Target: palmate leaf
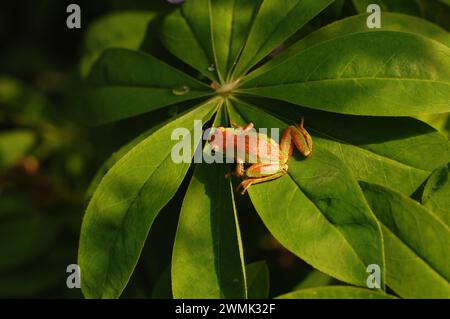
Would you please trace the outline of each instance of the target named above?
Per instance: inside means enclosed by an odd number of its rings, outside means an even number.
[[[303,50],[271,68],[256,71],[245,80],[238,92],[278,99],[312,108],[346,114],[387,116],[406,116],[420,114],[450,112],[450,48],[436,41],[417,35],[394,31],[380,31],[349,34],[329,40]]]
[[[392,290],[402,297],[407,298],[450,298],[450,261],[448,251],[450,244],[450,229],[444,222],[418,203],[411,199],[401,194],[377,185],[362,182],[361,185],[367,200],[382,226],[386,259],[386,283]]]
[[[442,113],[440,114],[433,114],[423,115],[416,117],[420,120],[425,122],[439,131],[450,140],[450,113]]]
[[[197,165],[183,202],[175,240],[172,261],[172,288],[174,298],[247,298],[247,291],[241,237],[233,195],[232,185],[224,176],[229,170],[225,164],[212,164],[203,163]],[[224,122],[222,108],[214,120],[217,127]]]
[[[248,103],[244,106],[238,108],[240,113],[247,119],[253,119],[261,113],[261,106],[278,117],[284,119],[284,123],[278,120],[277,127],[284,130],[288,121],[292,125],[301,115],[305,116],[307,128],[312,135],[315,144],[326,149],[338,157],[350,170],[356,179],[384,185],[390,187],[408,195],[414,193],[421,184],[426,180],[433,170],[450,161],[450,145],[447,139],[434,129],[417,120],[409,118],[398,118],[347,116],[324,112],[298,108],[297,106],[275,101],[263,100],[256,100],[253,105]]]
[[[174,141],[170,142],[173,129],[183,127],[190,129],[192,135],[193,120],[207,121],[217,107],[217,101],[213,100],[196,108],[164,126],[136,145],[109,170],[101,181],[91,199],[84,218],[81,233],[78,263],[83,271],[82,282],[82,291],[86,297],[115,298],[119,296],[127,283],[136,264],[148,232],[157,214],[176,192],[189,167],[188,163],[175,164],[171,158],[171,152]],[[194,150],[200,141],[196,139],[192,146]]]
[[[199,0],[197,1],[187,1],[177,10],[166,18],[162,27],[162,40],[167,49],[179,58],[194,67],[205,76],[213,80],[222,82],[226,79],[230,79],[230,72],[234,70],[234,79],[243,75],[253,66],[265,57],[280,44],[330,4],[333,0],[318,0],[314,1],[302,0],[287,0],[281,7],[277,0],[227,0],[221,1]],[[216,72],[210,65],[215,65]]]
[[[303,26],[333,2],[332,0],[317,0],[313,1],[305,0],[285,0],[281,6],[279,0],[264,0],[254,21],[247,41],[233,74],[237,77],[243,76],[247,72],[274,49],[281,44]]]
[[[199,164],[196,168],[184,200],[176,235],[172,263],[172,286],[174,298],[247,298],[242,246],[231,184],[223,177],[228,170],[224,164],[220,165]]]
[[[156,16],[156,12],[130,11],[128,12],[120,12],[110,14],[101,18],[89,27],[84,40],[83,54],[80,66],[80,72],[84,78],[88,75],[92,66],[105,50],[109,48],[122,48],[139,50],[143,43],[148,27],[150,21]]]
[[[222,80],[231,81],[229,73],[232,71],[245,44],[254,18],[263,0],[230,0],[228,1],[210,1],[211,5],[211,15],[210,15],[212,30],[212,35],[215,57],[215,61]]]
[[[269,70],[276,65],[280,64],[304,50],[321,43],[346,35],[365,32],[395,31],[420,35],[432,39],[450,47],[450,38],[448,32],[437,25],[423,19],[407,15],[397,13],[383,12],[382,28],[367,29],[367,21],[368,14],[360,14],[336,21],[309,34],[291,46],[281,55],[265,64],[254,73],[255,75],[265,70]]]
[[[357,183],[343,163],[335,156],[322,147],[316,147],[312,158],[305,160],[295,157],[288,162],[289,170],[287,175],[271,182],[252,186],[249,191],[252,202],[265,225],[276,239],[289,250],[316,268],[323,272],[348,283],[365,286],[367,276],[366,269],[369,264],[378,264],[383,270],[384,264],[383,247],[379,225],[366,203]],[[249,106],[238,101],[234,101],[227,106],[231,120],[242,125],[251,121],[258,127],[271,128],[281,126],[280,121],[262,112],[257,113],[250,119],[243,117],[241,111]]]
[[[198,0],[196,1],[187,1],[171,14],[164,19],[161,30],[161,39],[165,47],[173,54],[183,61],[192,66],[209,79],[219,81],[219,77],[215,69],[210,68],[215,65],[215,61],[211,37],[210,12],[210,0]]]
[[[140,52],[123,49],[107,49],[93,67],[87,82],[87,86],[82,103],[82,115],[88,123],[97,125],[119,120],[155,110],[165,106],[209,95],[213,92],[204,84],[175,69],[150,55]]]
[[[237,123],[253,121],[260,127],[284,127],[303,114],[317,146],[313,158],[303,161],[297,154],[290,162],[289,174],[273,182],[252,186],[249,192],[254,205],[268,228],[282,244],[319,270],[348,283],[366,286],[367,264],[379,264],[384,271],[384,251],[380,226],[361,192],[356,179],[392,187],[409,196],[426,180],[432,170],[449,161],[448,141],[434,130],[418,121],[405,118],[394,119],[345,116],[301,108],[296,105],[285,109],[265,98],[264,107],[277,115],[280,120],[263,111],[258,103],[254,106],[235,100],[227,103],[229,114]],[[343,113],[395,116],[449,111],[449,64],[448,33],[433,25],[407,16],[386,14],[382,31],[372,32],[365,28],[365,15],[350,18],[323,28],[300,41],[278,57],[252,73],[231,96],[247,95],[277,98],[307,107]],[[156,215],[178,188],[190,164],[175,165],[167,157],[171,130],[195,119],[208,120],[216,108],[216,101],[200,107],[169,123],[148,131],[113,156],[91,187],[93,194],[83,225],[79,259],[83,274],[83,291],[86,297],[118,297],[128,281],[139,256],[144,241]],[[288,0],[282,7],[276,0],[255,1],[245,0],[188,0],[165,19],[162,26],[162,41],[170,52],[211,80],[224,83],[241,77],[333,1]],[[248,280],[254,273],[250,265],[244,270],[239,230],[231,185],[223,177],[226,167],[215,165],[197,165],[184,201],[175,243],[172,268],[173,294],[175,298],[262,296],[261,289],[255,289]],[[206,97],[214,93],[208,86],[146,54],[123,50],[111,50],[104,54],[92,71],[85,107],[87,117],[96,125],[137,115],[180,102]],[[336,290],[319,291],[319,296],[334,296]],[[174,89],[189,86],[184,94],[174,94]],[[400,245],[400,253],[410,257],[406,245]],[[340,295],[361,295],[345,291]]]
[[[288,293],[277,297],[277,299],[395,299],[395,297],[390,295],[375,291],[367,289],[360,288],[348,286],[328,286],[326,287],[320,287],[303,289]]]
[[[447,164],[446,166],[438,169],[431,175],[425,186],[422,197],[422,204],[438,216],[446,225],[450,227],[450,180],[449,167]]]

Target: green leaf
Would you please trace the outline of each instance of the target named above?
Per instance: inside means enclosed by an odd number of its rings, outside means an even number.
[[[123,49],[107,49],[94,66],[88,80],[88,84],[83,101],[82,109],[83,117],[88,123],[97,125],[119,120],[155,110],[165,106],[205,96],[212,92],[206,85],[173,68],[150,55],[140,52]]]
[[[386,283],[392,290],[402,297],[407,298],[450,298],[450,285],[448,281],[450,277],[450,271],[448,255],[448,247],[450,247],[450,234],[449,227],[424,207],[415,201],[401,194],[377,185],[365,183],[361,183],[365,195],[367,200],[382,226],[385,247],[386,263]]]
[[[371,290],[348,286],[329,286],[325,287],[321,287],[311,288],[299,290],[282,295],[277,297],[277,299],[394,299],[395,297],[390,295]]]
[[[107,48],[122,48],[138,50],[141,48],[148,28],[149,22],[156,16],[156,12],[130,11],[128,12],[116,12],[102,17],[94,22],[87,30],[84,42],[83,55],[81,61],[80,70],[83,77],[86,77],[89,73],[93,64]]]
[[[242,246],[230,181],[225,179],[224,176],[227,170],[225,165],[199,164],[195,171],[184,200],[182,208],[175,241],[172,262],[172,287],[174,298],[246,298],[245,279]]]
[[[425,122],[439,131],[444,135],[450,140],[450,113],[444,113],[440,114],[433,114],[423,115],[416,117],[420,120]]]
[[[350,170],[356,179],[384,185],[410,195],[428,178],[432,171],[450,161],[450,144],[441,134],[427,125],[417,120],[409,118],[391,118],[351,116],[301,109],[294,105],[266,100],[262,101],[258,100],[256,104],[268,109],[286,122],[293,124],[292,119],[298,120],[301,115],[305,116],[305,123],[307,128],[312,135],[315,144],[326,149],[338,157]],[[240,112],[248,119],[255,118],[261,109],[253,105],[247,104],[245,108],[241,108]],[[285,124],[280,122],[280,127],[285,128]]]
[[[361,14],[336,21],[309,34],[288,48],[283,54],[267,63],[252,74],[255,76],[268,70],[294,56],[300,52],[321,43],[350,34],[365,32],[396,31],[421,35],[442,43],[450,48],[450,38],[447,31],[436,25],[424,19],[397,13],[383,12],[382,29],[368,29],[366,20],[369,14]]]
[[[243,48],[247,39],[249,31],[252,25],[253,20],[258,10],[262,0],[231,0],[227,1],[210,1],[211,5],[211,19],[212,33],[216,65],[223,80],[231,81],[228,77],[230,72],[234,67]]]
[[[330,0],[317,0],[313,1],[303,0],[290,0],[284,1],[282,6],[277,0],[264,0],[260,7],[249,34],[247,42],[243,50],[240,58],[233,73],[235,78],[239,78],[246,73],[256,64],[308,22],[334,1]]]
[[[430,177],[425,186],[422,197],[422,202],[426,207],[437,215],[448,226],[450,226],[450,185],[449,168],[450,167],[446,166],[435,171]]]
[[[368,14],[361,14],[336,21],[309,34],[288,48],[283,54],[276,58],[269,61],[252,73],[252,77],[270,70],[276,66],[283,63],[300,52],[323,42],[347,35],[364,32],[396,31],[421,35],[437,41],[450,47],[450,38],[447,31],[436,25],[424,19],[402,14],[385,12],[383,14],[383,23],[381,29],[368,29],[366,21]]]
[[[7,132],[0,133],[0,172],[1,172],[7,169],[12,165],[13,165],[21,158],[31,149],[35,142],[36,136],[32,131],[26,130],[15,130]]]
[[[418,35],[392,31],[380,31],[349,34],[321,43],[300,51],[269,70],[258,72],[246,79],[239,92],[279,99],[311,108],[340,113],[360,115],[389,116],[404,116],[446,112],[450,111],[450,48],[438,42]]]
[[[276,180],[250,187],[249,192],[252,202],[267,228],[282,245],[314,267],[325,273],[344,281],[358,285],[366,285],[366,267],[370,264],[377,264],[384,268],[384,261],[381,234],[378,223],[366,203],[357,183],[343,163],[331,153],[320,147],[316,147],[311,158],[304,160],[295,155],[288,163],[289,167],[288,174]],[[261,111],[250,118],[243,118],[241,111],[249,106],[235,101],[229,109],[231,120],[241,125],[251,121],[258,127],[268,128],[287,127],[282,122]]]
[[[217,107],[217,100],[213,100],[190,111],[156,131],[134,147],[113,166],[106,174],[95,191],[89,204],[82,224],[78,262],[83,272],[82,281],[82,291],[87,298],[115,298],[120,295],[127,283],[137,262],[149,230],[158,213],[175,194],[189,167],[189,163],[175,164],[171,157],[172,148],[176,143],[171,140],[172,131],[177,128],[188,128],[191,135],[184,136],[183,140],[191,141],[194,120],[207,121]],[[197,147],[201,137],[193,142],[191,151]]]
[[[202,163],[197,166],[184,199],[178,224],[172,259],[172,289],[174,298],[246,298],[247,294],[242,245],[231,183],[224,177],[228,170],[225,164],[212,164]],[[215,122],[219,123],[223,121],[220,110]]]
[[[117,162],[137,145],[148,137],[163,126],[174,120],[172,117],[170,120],[160,123],[154,127],[148,130],[136,137],[128,143],[123,146],[115,152],[108,158],[97,172],[91,182],[86,192],[85,198],[90,201],[90,199],[105,175]]]
[[[213,71],[210,66],[216,63],[214,56],[212,41],[210,19],[210,0],[197,0],[195,1],[187,1],[164,19],[161,30],[161,39],[165,47],[173,54],[181,60],[192,66],[205,76],[212,80],[219,81],[218,74],[215,68]]]
[[[269,277],[269,270],[266,261],[259,261],[247,265],[246,270],[248,297],[250,299],[267,299],[269,296],[269,288],[270,284]]]
[[[332,282],[333,278],[317,270],[312,270],[301,282],[294,287],[294,290],[298,290],[302,289],[313,288],[324,286],[327,286]]]
[[[367,7],[371,4],[378,4],[382,10],[382,20],[384,17],[385,11],[396,11],[412,15],[421,15],[421,10],[418,0],[352,0],[353,3],[357,11],[361,13],[367,11]]]

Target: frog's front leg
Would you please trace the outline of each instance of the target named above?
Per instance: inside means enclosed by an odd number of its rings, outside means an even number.
[[[245,172],[245,174],[248,178],[241,182],[237,189],[237,190],[242,189],[241,194],[244,195],[247,190],[251,185],[260,183],[276,179],[286,174],[288,170],[287,164],[273,163],[255,163],[248,168]]]
[[[236,166],[235,170],[232,172],[228,172],[230,173],[225,174],[225,178],[228,178],[232,176],[243,177],[245,174],[244,163],[237,163]]]

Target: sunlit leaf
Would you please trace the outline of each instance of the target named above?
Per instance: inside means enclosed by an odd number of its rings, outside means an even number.
[[[255,18],[246,44],[243,50],[240,58],[233,73],[236,79],[243,75],[278,46],[280,45],[298,30],[333,2],[332,0],[317,0],[313,1],[303,0],[285,0],[281,6],[279,0],[265,0],[261,5]]]
[[[224,178],[228,170],[225,164],[217,164],[213,165],[205,163],[196,167],[185,197],[183,203],[175,240],[172,262],[172,290],[175,298],[246,298],[247,295],[243,253],[238,220],[230,181]],[[218,125],[224,120],[220,111],[215,121]]]
[[[278,179],[250,187],[249,192],[252,202],[267,228],[278,241],[289,250],[319,270],[343,281],[359,285],[366,285],[366,266],[374,263],[384,267],[383,249],[379,225],[366,203],[357,183],[343,163],[335,156],[322,147],[316,147],[311,158],[304,160],[297,155],[288,162],[289,168],[288,174]],[[271,128],[280,127],[280,121],[261,111],[251,119],[241,115],[240,111],[247,106],[236,101],[229,109],[231,120],[241,125],[252,121],[257,128]]]
[[[172,131],[176,128],[187,128],[191,133],[182,139],[191,139],[193,130],[194,120],[208,120],[217,105],[217,101],[213,100],[192,110],[161,128],[136,145],[107,172],[94,193],[87,209],[82,226],[78,262],[83,272],[82,281],[82,291],[86,297],[115,298],[119,296],[126,285],[136,264],[150,228],[157,214],[172,197],[178,188],[187,172],[190,163],[176,164],[171,158],[171,152],[175,142],[171,140]],[[200,140],[193,140],[191,152],[198,144]]]
[[[415,119],[403,118],[345,116],[331,113],[314,111],[275,101],[264,101],[258,100],[252,105],[247,103],[244,107],[239,107],[239,111],[245,118],[252,120],[259,117],[261,106],[285,121],[277,120],[277,127],[286,128],[286,123],[293,124],[297,122],[301,116],[305,116],[305,125],[312,135],[315,144],[328,150],[340,159],[350,170],[357,179],[388,186],[409,195],[415,192],[420,185],[426,180],[433,170],[450,161],[450,145],[447,139],[438,132],[427,125]],[[428,154],[425,158],[423,154]]]
[[[279,99],[311,108],[347,114],[385,116],[404,116],[446,112],[450,112],[450,70],[447,66],[450,62],[450,48],[438,42],[413,34],[390,31],[379,31],[350,34],[317,44],[306,50],[302,50],[269,70],[257,71],[245,81],[239,92]]]
[[[386,262],[386,283],[392,290],[402,297],[407,298],[450,298],[450,293],[450,271],[448,253],[448,247],[450,247],[450,231],[448,226],[419,203],[401,194],[377,185],[365,183],[361,183],[365,196],[373,211],[382,225]]]
[[[422,197],[422,203],[445,222],[450,227],[450,178],[448,165],[435,171],[430,177],[425,186]]]

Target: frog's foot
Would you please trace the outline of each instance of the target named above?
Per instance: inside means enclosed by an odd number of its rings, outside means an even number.
[[[301,116],[300,121],[301,122],[295,125],[296,127],[300,132],[304,139],[306,143],[307,147],[303,154],[303,155],[307,157],[311,155],[313,147],[313,143],[312,139],[310,135],[304,127],[304,116]]]
[[[237,191],[241,190],[241,194],[244,195],[248,189],[248,188],[254,184],[262,183],[264,182],[273,180],[278,178],[286,174],[286,171],[283,170],[276,173],[275,174],[262,177],[253,178],[249,178],[241,182],[237,188],[236,189]]]

